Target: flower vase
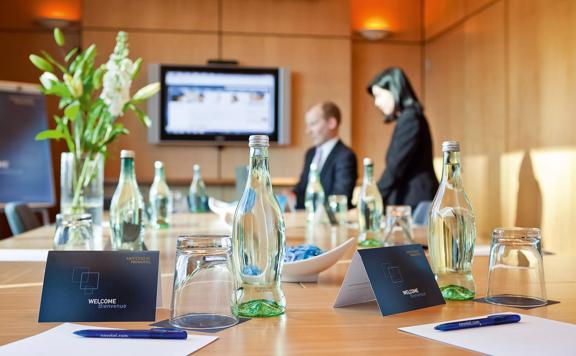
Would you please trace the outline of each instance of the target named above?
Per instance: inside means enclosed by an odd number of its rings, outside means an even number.
[[[101,154],[91,158],[85,157],[78,160],[73,153],[65,152],[61,154],[61,192],[60,209],[62,214],[78,214],[87,213],[91,215],[96,241],[102,234],[102,221],[104,196],[103,179],[103,168],[104,158]]]

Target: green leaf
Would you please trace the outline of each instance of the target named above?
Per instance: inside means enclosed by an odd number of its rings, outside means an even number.
[[[46,72],[53,72],[53,68],[51,64],[41,57],[33,54],[29,56],[29,59],[32,63],[35,66],[39,69]]]
[[[65,62],[69,62],[73,56],[77,53],[79,49],[76,47],[69,51],[67,55],[66,53],[65,60]]]
[[[58,130],[46,130],[39,133],[35,136],[35,140],[40,141],[38,140],[55,139],[59,140],[65,136]]]
[[[96,54],[96,48],[95,44],[91,44],[84,52],[84,56],[83,61],[88,61],[94,59],[94,58]]]
[[[55,28],[53,33],[56,44],[61,47],[65,44],[65,40],[62,32],[59,28]]]
[[[100,88],[102,84],[102,79],[106,69],[104,64],[94,71],[94,74],[92,78],[92,84],[95,90],[101,89]]]
[[[137,117],[141,123],[147,127],[149,127],[151,125],[151,121],[149,117],[141,110],[134,105],[135,104],[130,103],[129,105],[128,103],[128,108],[130,108],[137,116]]]
[[[67,88],[69,92],[73,97],[77,98],[81,96],[83,92],[83,88],[82,83],[78,76],[73,77],[68,74],[64,74],[64,81]]]
[[[132,72],[131,75],[131,79],[134,80],[138,74],[139,72],[143,61],[142,58],[138,58],[133,64]]]
[[[147,85],[136,92],[132,99],[133,103],[139,103],[144,101],[157,93],[160,89],[160,84],[159,82],[155,82]]]
[[[73,121],[77,118],[80,108],[80,104],[78,101],[74,101],[69,105],[65,108],[64,112],[65,116],[69,118],[71,120],[69,121]]]
[[[45,94],[50,95],[55,95],[60,97],[64,99],[67,99],[71,97],[71,94],[65,84],[61,82],[53,83],[53,84],[51,88],[44,91]]]
[[[45,51],[41,51],[42,55],[46,58],[46,60],[58,68],[62,73],[66,73],[67,72],[66,68],[59,63],[55,60],[53,58],[50,54]]]

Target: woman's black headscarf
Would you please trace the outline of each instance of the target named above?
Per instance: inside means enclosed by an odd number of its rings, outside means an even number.
[[[397,67],[390,67],[379,74],[370,82],[367,88],[369,94],[373,96],[372,90],[372,86],[376,85],[381,88],[388,90],[392,93],[395,103],[395,112],[390,115],[386,115],[385,120],[388,122],[395,120],[398,114],[407,108],[412,108],[422,112],[422,107],[416,95],[408,78],[403,71],[403,70]]]

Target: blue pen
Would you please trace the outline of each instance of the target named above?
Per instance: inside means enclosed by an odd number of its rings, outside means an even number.
[[[78,330],[73,332],[76,335],[84,337],[101,338],[134,338],[157,339],[187,339],[187,332],[182,330],[166,328],[154,328],[147,330],[115,330],[93,329]]]
[[[445,331],[457,330],[471,328],[487,326],[504,324],[513,323],[519,322],[521,318],[520,315],[514,314],[494,314],[496,315],[491,315],[484,318],[454,322],[446,323],[438,325],[434,327],[436,330]]]

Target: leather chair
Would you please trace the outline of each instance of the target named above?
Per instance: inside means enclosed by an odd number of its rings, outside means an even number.
[[[27,205],[23,203],[15,202],[11,202],[6,204],[5,208],[5,212],[12,234],[15,235],[20,234],[32,229],[42,226],[40,221],[32,209]]]

